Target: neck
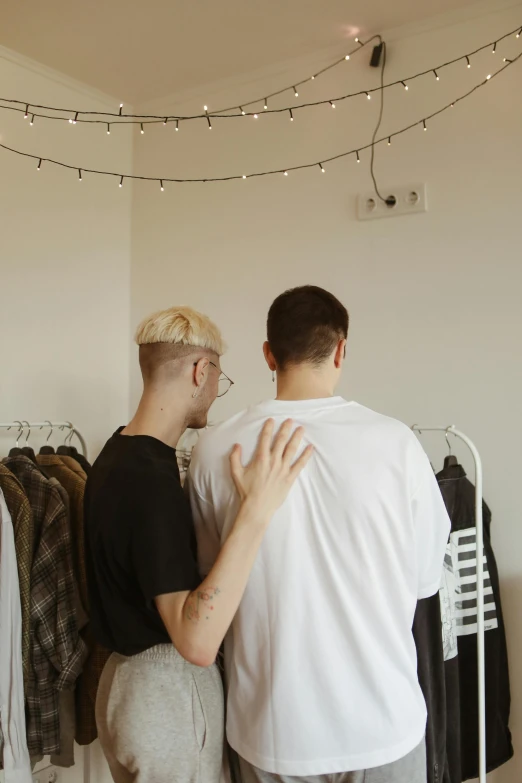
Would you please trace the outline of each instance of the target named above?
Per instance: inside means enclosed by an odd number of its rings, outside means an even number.
[[[135,415],[127,427],[122,431],[122,435],[147,435],[155,438],[174,448],[187,428],[187,417],[188,411],[177,405],[174,408],[172,400],[178,397],[172,387],[167,393],[156,390],[144,391]]]
[[[290,370],[277,373],[277,400],[294,401],[312,399],[320,399],[334,396],[334,385],[331,379],[323,376],[325,375],[319,370],[313,369],[308,366],[304,365],[302,366],[294,367]]]

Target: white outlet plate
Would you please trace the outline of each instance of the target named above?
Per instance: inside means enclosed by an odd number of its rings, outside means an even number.
[[[395,206],[389,206],[378,197],[374,190],[359,194],[357,198],[357,215],[359,220],[371,220],[419,213],[427,211],[427,188],[425,183],[391,188],[380,188],[380,192],[385,199],[392,195],[396,200]]]

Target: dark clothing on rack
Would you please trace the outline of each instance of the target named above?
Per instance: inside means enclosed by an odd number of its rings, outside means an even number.
[[[17,476],[27,495],[33,512],[34,532],[34,556],[31,573],[31,663],[27,697],[27,711],[28,715],[27,736],[28,748],[31,755],[58,753],[60,748],[59,691],[73,687],[82,668],[86,649],[78,633],[74,600],[74,579],[71,540],[67,511],[62,498],[58,482],[54,479],[47,479],[33,462],[26,457],[19,456],[5,459],[4,464]]]
[[[478,777],[478,741],[477,640],[476,555],[475,488],[467,478],[462,466],[457,465],[447,467],[436,476],[452,523],[451,538],[452,549],[457,554],[458,564],[456,605],[459,672],[461,747],[462,779],[466,780]],[[508,726],[510,709],[510,691],[506,639],[501,607],[498,571],[491,544],[491,513],[487,505],[483,503],[485,611],[486,721],[486,738],[487,772],[492,771],[510,759],[514,755]],[[447,698],[451,697],[449,684]]]
[[[84,472],[84,473],[88,475],[91,469],[91,465],[83,454],[79,452],[74,446],[59,446],[56,453],[60,456],[64,456],[72,458],[78,463]]]
[[[196,543],[190,507],[181,486],[175,449],[152,437],[121,435],[121,428],[108,442],[93,466],[87,484],[85,503],[86,555],[91,617],[94,634],[103,646],[127,656],[139,653],[159,644],[171,642],[153,599],[162,594],[195,589],[200,582],[197,565]]]

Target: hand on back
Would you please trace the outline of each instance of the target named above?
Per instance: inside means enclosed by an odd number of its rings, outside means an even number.
[[[236,444],[230,456],[231,471],[234,482],[242,502],[254,506],[260,516],[269,519],[283,503],[296,479],[308,462],[313,452],[313,446],[307,446],[297,460],[296,457],[304,435],[304,429],[300,426],[292,432],[295,423],[289,419],[284,422],[274,438],[275,423],[270,418],[262,429],[255,452],[249,464],[243,467],[241,446]]]

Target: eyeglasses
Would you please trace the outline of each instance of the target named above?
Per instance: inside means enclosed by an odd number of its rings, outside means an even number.
[[[218,393],[217,398],[222,397],[227,394],[227,393],[234,384],[234,383],[222,370],[218,382]],[[209,360],[209,363],[217,369],[220,369],[215,363]],[[193,367],[197,367],[197,362],[195,362]]]

